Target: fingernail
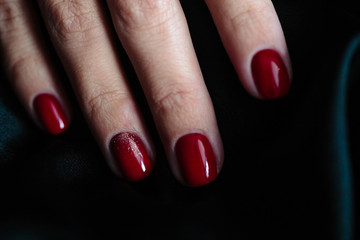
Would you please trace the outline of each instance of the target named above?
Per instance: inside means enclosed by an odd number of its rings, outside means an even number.
[[[269,49],[268,49],[257,52],[253,58],[251,66],[253,78],[257,89],[259,93],[263,98],[268,99],[274,99],[279,98],[287,94],[290,88],[290,83],[289,74],[285,65],[280,55],[276,51]]]
[[[120,171],[127,180],[132,181],[138,181],[145,178],[149,175],[152,170],[152,162],[150,157],[142,140],[136,135],[132,133],[123,132],[118,134],[114,136],[110,142],[110,148],[114,159],[119,167]]]
[[[55,135],[63,132],[69,127],[69,122],[64,111],[61,106],[59,102],[53,95],[49,94],[39,94],[34,100],[34,108],[38,118],[44,128],[50,133]]]
[[[181,174],[185,184],[192,186],[199,186],[204,185],[212,181],[216,178],[217,174],[217,170],[215,158],[213,150],[209,141],[204,135],[196,133],[192,133],[181,137],[177,142],[175,146],[175,152]]]

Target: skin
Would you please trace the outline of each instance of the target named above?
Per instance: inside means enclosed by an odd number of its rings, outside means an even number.
[[[8,78],[25,108],[41,128],[34,112],[33,105],[34,98],[41,93],[50,93],[58,99],[68,117],[71,118],[71,109],[61,84],[56,63],[51,55],[44,36],[48,34],[67,73],[74,91],[83,113],[91,129],[111,168],[116,174],[121,175],[121,171],[116,168],[109,149],[109,141],[118,132],[132,132],[137,134],[143,141],[153,161],[155,151],[138,107],[130,90],[120,61],[115,49],[114,42],[118,37],[134,67],[149,105],[172,170],[177,180],[182,181],[176,161],[174,148],[178,139],[188,133],[196,132],[206,135],[214,151],[218,172],[223,164],[223,148],[213,108],[192,44],[186,20],[179,0],[109,0],[105,1],[91,0],[40,0],[36,1],[12,0],[0,0],[0,47]],[[291,76],[291,66],[283,33],[271,0],[205,0],[214,20],[224,45],[245,89],[256,98],[261,98],[254,84],[251,73],[251,60],[255,53],[263,49],[272,49],[279,52]],[[109,17],[103,9],[107,6],[110,11]],[[112,24],[115,28],[116,36],[111,32]],[[39,7],[42,16],[35,10]]]

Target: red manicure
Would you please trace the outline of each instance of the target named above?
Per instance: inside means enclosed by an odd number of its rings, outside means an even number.
[[[183,179],[187,185],[194,186],[199,186],[204,185],[214,180],[217,175],[217,171],[216,162],[213,150],[208,140],[204,135],[196,133],[192,133],[184,136],[180,138],[176,144],[175,149],[176,156]]]
[[[126,179],[130,181],[138,181],[145,178],[149,175],[152,170],[152,162],[149,156],[145,146],[141,139],[137,135],[130,133],[125,132],[117,134],[113,137],[110,143],[110,149],[112,153],[114,159],[118,165],[121,172]]]
[[[46,130],[50,133],[55,135],[63,132],[69,127],[69,122],[66,115],[57,99],[53,95],[47,94],[40,94],[35,98],[34,103],[34,108],[38,118]]]
[[[270,49],[266,49],[258,52],[253,58],[251,66],[253,78],[258,91],[263,98],[270,99],[274,99],[279,98],[287,94],[290,88],[290,81],[287,69],[282,59],[279,54],[275,51]]]

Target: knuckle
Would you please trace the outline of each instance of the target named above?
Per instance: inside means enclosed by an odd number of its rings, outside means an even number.
[[[86,1],[59,0],[60,1],[45,1],[45,10],[49,18],[50,28],[54,35],[58,37],[61,41],[70,39],[68,38],[78,37],[86,39],[89,33],[94,29],[100,25],[97,21],[96,13],[94,7]]]
[[[122,31],[127,32],[142,30],[148,30],[161,28],[162,26],[166,25],[175,13],[175,0],[115,0],[113,5],[115,6],[115,13],[118,25]]]
[[[19,58],[9,64],[8,71],[10,78],[12,81],[16,81],[22,78],[32,71],[33,68],[36,67],[35,64],[41,61],[40,57],[35,55],[28,55],[24,54]]]
[[[236,13],[230,14],[229,20],[231,24],[234,28],[238,28],[240,26],[246,26],[250,23],[257,19],[261,18],[269,7],[267,3],[266,2],[268,1],[248,1],[244,4],[236,10],[238,11],[231,11]]]
[[[176,112],[192,108],[199,101],[201,92],[196,88],[192,86],[185,86],[187,85],[181,86],[176,85],[174,86],[167,86],[158,90],[153,93],[152,100],[153,104],[155,108],[155,112],[161,115],[167,115]]]
[[[17,21],[21,15],[21,10],[20,12],[21,7],[19,2],[17,1],[10,1],[0,0],[0,33],[5,33],[9,31],[15,27],[13,26],[16,26]]]
[[[89,97],[89,101],[87,101],[86,114],[92,119],[97,119],[112,115],[115,109],[124,109],[131,102],[131,98],[128,94],[121,90],[106,90],[101,92],[93,93],[93,96]]]

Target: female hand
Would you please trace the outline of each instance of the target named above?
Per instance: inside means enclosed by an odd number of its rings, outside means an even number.
[[[117,174],[131,181],[143,180],[154,167],[155,150],[131,91],[115,47],[117,36],[129,57],[136,72],[149,105],[173,173],[178,180],[186,185],[197,186],[204,185],[215,179],[223,164],[223,148],[211,100],[206,88],[192,44],[187,24],[179,0],[77,0],[41,0],[35,1],[15,0],[0,0],[0,45],[4,64],[10,81],[24,106],[37,124],[51,134],[58,134],[66,130],[71,120],[71,111],[59,78],[57,62],[51,54],[51,46],[47,46],[45,33],[49,35],[68,76],[83,113],[112,170]],[[290,89],[291,66],[282,30],[271,0],[205,0],[212,15],[225,47],[244,87],[252,96],[263,99],[272,99],[284,96]],[[118,36],[111,34],[113,26]],[[39,7],[41,15],[37,14]]]

